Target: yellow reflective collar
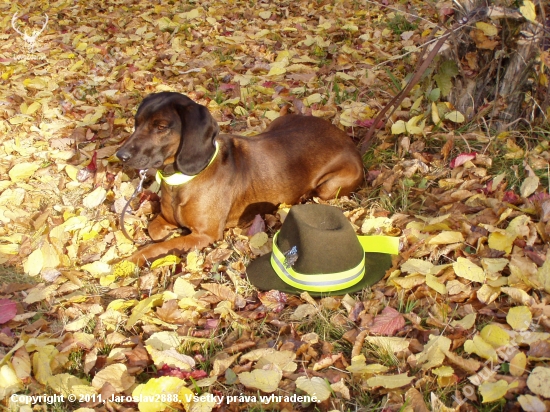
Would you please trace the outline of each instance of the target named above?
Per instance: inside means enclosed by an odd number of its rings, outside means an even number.
[[[194,178],[200,174],[194,175],[187,175],[180,172],[177,172],[168,176],[164,176],[160,170],[157,170],[156,179],[157,183],[161,184],[162,181],[171,186],[181,185],[186,183]],[[210,161],[203,171],[209,166],[213,163],[219,152],[219,145],[217,141],[215,143],[215,151]]]
[[[285,264],[286,257],[284,253],[278,248],[276,240],[279,232],[277,232],[273,239],[273,250],[271,256],[271,266],[282,281],[291,286],[305,291],[318,292],[336,291],[346,289],[353,286],[363,279],[365,272],[365,257],[354,267],[342,272],[323,274],[302,274]],[[398,254],[399,250],[399,238],[386,236],[357,236],[365,252],[373,252],[391,254]]]

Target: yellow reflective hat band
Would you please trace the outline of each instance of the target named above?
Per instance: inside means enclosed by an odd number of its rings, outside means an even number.
[[[285,255],[278,247],[276,241],[278,235],[278,231],[273,238],[273,250],[271,256],[271,266],[277,274],[285,283],[298,289],[315,292],[336,291],[348,288],[354,286],[363,278],[365,270],[365,257],[353,268],[342,272],[325,274],[302,274],[292,269],[292,267],[286,267],[284,263],[286,259]]]
[[[321,274],[304,274],[297,272],[290,266],[285,264],[287,258],[277,245],[277,237],[279,233],[278,231],[273,238],[273,248],[271,256],[271,266],[282,281],[291,286],[302,290],[314,292],[323,292],[343,290],[353,286],[363,279],[365,272],[365,257],[354,267],[345,271],[335,273]],[[392,254],[398,254],[400,245],[399,238],[395,237],[375,235],[377,236],[357,236],[365,252]]]
[[[361,244],[365,252],[391,254],[398,255],[400,246],[400,241],[398,237],[385,236],[379,235],[374,235],[370,236],[358,236],[359,241]]]
[[[180,185],[186,183],[194,178],[199,175],[186,175],[180,172],[178,172],[168,176],[164,176],[160,170],[157,170],[156,176],[156,180],[159,185],[163,181],[169,185],[172,186]],[[215,150],[214,154],[205,169],[213,163],[218,154],[219,150],[219,145],[217,141],[215,143]]]

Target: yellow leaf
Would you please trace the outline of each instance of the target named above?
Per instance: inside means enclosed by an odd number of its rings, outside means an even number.
[[[23,266],[23,269],[26,274],[30,276],[37,276],[42,269],[44,260],[41,249],[37,249],[32,252],[28,257]]]
[[[177,16],[187,20],[192,20],[198,18],[200,15],[200,9],[196,8],[198,9],[193,9],[187,12],[179,13]]]
[[[42,105],[38,102],[34,102],[29,106],[28,107],[26,103],[22,103],[20,106],[20,110],[22,114],[29,115],[31,115],[35,113],[41,106]]]
[[[55,268],[60,265],[60,260],[56,250],[49,242],[45,242],[41,248],[43,258],[43,262],[42,267],[45,268]]]
[[[37,302],[51,299],[53,293],[57,288],[58,286],[54,284],[46,287],[42,284],[35,287],[27,291],[28,295],[23,299],[24,302],[30,304]]]
[[[23,383],[19,380],[14,371],[8,364],[4,364],[4,365],[0,367],[0,399],[4,399],[14,393],[21,391],[24,387]]]
[[[500,290],[505,293],[509,296],[515,301],[524,305],[530,305],[534,303],[534,301],[532,297],[525,291],[521,289],[515,288],[504,287],[500,288]]]
[[[175,348],[171,348],[164,350],[157,350],[151,346],[147,344],[146,349],[151,356],[155,365],[159,368],[165,365],[178,368],[182,370],[189,371],[195,366],[195,361],[189,356],[179,353]]]
[[[250,246],[254,247],[259,249],[260,248],[266,244],[268,240],[268,236],[267,233],[263,232],[258,232],[251,237],[250,242]]]
[[[80,379],[68,373],[62,373],[50,377],[47,382],[47,386],[53,389],[57,393],[67,396],[70,394],[75,394],[72,390],[73,386],[77,385],[80,386],[80,385],[89,386],[88,382],[84,379]],[[92,387],[92,393],[97,393]]]
[[[19,163],[12,167],[8,173],[11,180],[14,182],[26,181],[33,175],[36,170],[40,168],[40,165],[36,163]]]
[[[174,284],[173,291],[178,297],[179,298],[191,297],[196,293],[194,285],[189,282],[186,280],[180,277],[178,277],[175,282]]]
[[[443,244],[450,244],[455,243],[464,242],[464,238],[461,232],[453,231],[444,231],[429,240],[428,244],[436,244],[434,245]]]
[[[409,346],[409,340],[404,338],[398,337],[371,336],[367,336],[365,340],[366,341],[377,346],[385,349],[394,353],[397,353],[406,350]]]
[[[460,327],[466,330],[467,330],[473,327],[475,323],[476,317],[476,313],[473,313],[466,315],[463,319],[459,320],[455,320],[451,322],[451,326],[456,327]]]
[[[188,253],[188,254],[186,258],[186,269],[191,272],[197,272],[201,271],[204,263],[204,259],[200,253],[198,251],[194,250],[194,251]]]
[[[520,192],[521,196],[525,198],[529,196],[534,193],[537,188],[538,188],[540,181],[539,177],[535,175],[534,175],[527,177],[523,182],[520,188]]]
[[[134,299],[130,300],[117,299],[112,301],[111,301],[107,307],[106,311],[111,310],[122,312],[131,307],[137,305],[138,301]]]
[[[90,322],[94,317],[95,316],[91,314],[87,314],[87,315],[80,316],[80,317],[64,326],[66,331],[72,332],[81,330],[90,324]]]
[[[105,276],[110,274],[112,273],[112,269],[110,265],[104,262],[98,261],[96,261],[89,264],[84,265],[81,267],[84,271],[85,270],[91,274],[95,277]]]
[[[500,327],[496,325],[487,325],[481,330],[480,335],[483,340],[491,345],[496,349],[508,345],[510,342],[510,336]]]
[[[444,284],[440,283],[437,277],[427,273],[426,278],[426,284],[437,292],[443,295],[447,294],[447,290]]]
[[[497,299],[501,292],[501,288],[499,287],[493,287],[486,284],[485,284],[481,286],[481,287],[477,292],[477,297],[480,302],[487,304],[487,305],[491,303],[495,300]]]
[[[489,360],[497,361],[498,357],[495,349],[480,336],[476,335],[472,340],[467,340],[464,344],[464,350],[470,354],[474,353],[483,358]]]
[[[135,382],[135,377],[129,374],[126,365],[119,363],[112,364],[99,371],[94,377],[92,381],[92,386],[100,391],[104,384],[108,383],[114,387],[117,392],[122,392],[132,387]]]
[[[425,118],[419,125],[418,122],[423,119],[424,115],[418,115],[413,117],[406,123],[406,129],[408,133],[418,135],[422,134],[424,129],[425,123]]]
[[[107,190],[100,186],[94,190],[83,198],[83,205],[87,208],[92,209],[96,208],[103,203],[106,198]]]
[[[260,358],[257,362],[255,366],[256,369],[262,369],[266,366],[271,364],[275,365],[279,368],[284,372],[293,372],[297,369],[298,365],[294,361],[297,355],[291,351],[287,350],[285,351],[276,351],[268,353]]]
[[[52,371],[50,362],[59,352],[56,348],[50,345],[45,345],[47,346],[39,347],[32,357],[32,364],[33,374],[36,380],[42,384],[46,386],[48,380],[52,375]]]
[[[273,392],[278,389],[279,384],[282,378],[282,373],[279,369],[271,370],[264,370],[256,369],[251,372],[243,372],[238,375],[240,382],[245,386],[251,388],[258,389],[264,392],[269,393]]]
[[[532,22],[536,22],[536,13],[535,6],[533,2],[529,0],[523,0],[523,4],[520,8],[520,13],[528,20]]]
[[[264,115],[265,117],[272,121],[279,117],[280,117],[280,113],[278,111],[270,110],[269,110],[264,113]]]
[[[509,309],[506,319],[508,324],[516,331],[526,331],[529,327],[531,323],[532,319],[532,314],[528,307],[524,306],[517,306]]]
[[[471,281],[482,283],[485,281],[486,276],[482,268],[476,265],[468,259],[462,257],[458,257],[457,261],[453,264],[453,268],[457,276],[464,278]]]
[[[426,260],[418,259],[409,259],[401,265],[401,270],[406,273],[417,274],[424,274],[422,275],[430,274],[432,269],[434,266],[432,263]]]
[[[499,273],[508,265],[509,261],[509,259],[501,258],[482,258],[481,261],[482,267],[490,274],[495,274]]]
[[[266,20],[270,18],[272,13],[270,12],[272,11],[261,11],[260,13],[259,11],[259,15],[262,19]]]
[[[286,69],[284,67],[272,66],[269,71],[267,75],[270,76],[274,76],[281,75],[285,73],[286,73]]]
[[[389,371],[388,367],[378,364],[366,364],[366,359],[364,355],[359,355],[352,358],[351,365],[346,368],[350,373],[364,376],[365,375],[375,375],[383,373]]]
[[[404,289],[409,290],[416,286],[420,285],[425,283],[426,279],[424,275],[408,275],[410,276],[391,278],[391,282],[400,287]]]
[[[158,350],[166,350],[181,345],[183,338],[179,336],[176,332],[163,331],[154,333],[145,341],[146,344]]]
[[[177,264],[181,262],[181,258],[178,257],[174,255],[169,255],[162,258],[156,259],[151,265],[151,269],[155,269],[156,268],[166,266],[171,266],[175,264]]]
[[[402,134],[407,132],[407,130],[405,122],[402,120],[398,120],[392,125],[391,129],[391,133],[394,134]]]
[[[138,320],[139,320],[152,309],[153,305],[159,303],[162,299],[162,295],[156,294],[139,302],[133,310],[131,315],[128,320],[125,327],[127,330],[131,329]]]
[[[427,370],[442,364],[445,358],[444,352],[449,350],[452,343],[450,339],[444,336],[440,336],[430,335],[428,343],[424,347],[423,351],[416,355],[418,364],[421,365],[423,370]]]
[[[240,97],[237,97],[233,98],[226,100],[219,105],[227,105],[229,104],[234,105],[240,102],[241,101]]]
[[[381,376],[377,376],[370,378],[365,382],[371,387],[383,387],[387,389],[393,389],[405,386],[411,383],[415,376],[409,377],[405,372],[404,374],[394,375]]]
[[[320,93],[315,93],[310,95],[304,99],[304,103],[306,106],[310,106],[316,103],[318,103],[322,101],[323,97]]]
[[[23,85],[27,88],[41,90],[45,89],[48,85],[48,81],[43,78],[37,77],[30,79],[26,79],[23,81]]]
[[[430,371],[433,373],[437,376],[448,377],[453,375],[454,374],[454,370],[452,367],[448,366],[441,366],[441,367],[433,369]]]
[[[490,37],[495,36],[498,34],[498,28],[495,26],[491,24],[483,22],[477,22],[476,24],[476,28],[482,31],[485,35]]]
[[[508,391],[509,387],[508,383],[504,380],[500,380],[496,382],[483,382],[479,387],[479,391],[483,398],[483,403],[494,402],[504,397]]]
[[[539,280],[540,281],[542,286],[547,293],[550,293],[550,259],[546,259],[546,260],[542,267],[539,268],[538,271],[537,275]]]
[[[320,377],[316,377],[308,378],[303,376],[296,379],[296,387],[302,390],[312,397],[317,398],[312,402],[320,402],[324,401],[329,398],[331,394],[331,390],[330,386],[326,380]]]
[[[124,260],[117,263],[112,266],[112,272],[114,276],[119,277],[127,277],[132,275],[135,274],[137,267],[133,262],[125,261]]]
[[[513,243],[516,237],[508,233],[504,233],[497,231],[490,234],[488,239],[488,243],[489,247],[496,250],[503,251],[509,254],[511,252]]]
[[[527,380],[527,386],[534,394],[542,396],[545,398],[550,398],[550,385],[548,384],[550,381],[550,368],[541,366],[536,366],[531,372]]]
[[[510,374],[513,376],[519,377],[523,375],[525,371],[525,369],[527,365],[527,358],[525,354],[526,353],[519,351],[510,361]]]
[[[458,111],[451,111],[453,112],[446,113],[444,117],[445,117],[445,119],[449,120],[455,123],[463,123],[465,120],[464,115]]]
[[[248,116],[248,111],[241,106],[236,106],[234,110],[235,114],[243,116]]]
[[[434,102],[432,102],[431,114],[432,116],[432,122],[436,125],[438,125],[441,121],[436,103]]]
[[[149,379],[147,383],[138,385],[132,392],[132,397],[145,399],[137,404],[140,412],[161,412],[170,409],[170,403],[162,400],[155,401],[159,394],[163,394],[167,399],[169,395],[173,395],[173,400],[177,399],[181,402],[189,403],[190,391],[185,391],[181,392],[185,386],[185,381],[177,377],[165,376]],[[183,399],[179,399],[179,395],[181,393],[183,394]]]

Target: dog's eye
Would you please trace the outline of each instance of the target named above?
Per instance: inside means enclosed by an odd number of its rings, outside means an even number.
[[[157,126],[157,130],[161,131],[166,129],[167,127],[167,125],[162,124],[158,124]]]

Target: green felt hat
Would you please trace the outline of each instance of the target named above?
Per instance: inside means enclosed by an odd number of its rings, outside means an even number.
[[[387,269],[391,267],[391,258],[388,254],[397,254],[399,249],[399,238],[384,236],[357,236],[351,224],[339,209],[332,206],[315,204],[294,205],[290,210],[280,230],[273,238],[273,252],[256,259],[246,268],[249,281],[260,290],[277,290],[293,294],[298,294],[307,291],[313,296],[342,295],[359,291],[381,280]]]

